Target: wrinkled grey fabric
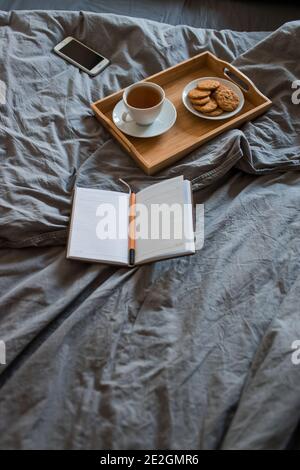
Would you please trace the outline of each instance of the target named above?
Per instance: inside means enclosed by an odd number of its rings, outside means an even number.
[[[186,0],[95,0],[1,0],[0,5],[1,10],[30,10],[34,9],[51,10],[81,10],[102,13],[111,13],[149,19],[174,25],[183,24],[199,28],[228,29],[242,31],[272,31],[286,22],[300,18],[300,8],[298,3],[288,0],[277,2],[266,0],[262,2],[255,0],[242,1],[230,0]]]
[[[203,30],[108,15],[60,12],[0,13],[0,77],[2,81],[0,107],[0,241],[0,337],[7,345],[7,365],[0,365],[0,448],[96,449],[178,448],[191,449],[286,448],[299,443],[300,367],[292,363],[292,342],[300,338],[299,309],[299,250],[300,204],[299,105],[291,103],[292,82],[300,77],[299,53],[295,45],[299,40],[300,22],[288,23],[272,34]],[[144,174],[93,117],[88,104],[96,99],[207,49],[239,66],[273,102],[272,108],[264,115],[236,130],[229,131],[193,152],[170,168],[151,178]],[[120,189],[116,178],[124,177],[138,188],[179,173],[192,180],[195,202],[205,203],[205,240],[203,249],[193,256],[160,262],[130,270],[98,264],[81,263],[65,259],[65,244],[74,182],[83,186],[107,189]],[[74,35],[110,58],[113,64],[97,77],[90,78],[52,53],[53,46],[67,35]]]

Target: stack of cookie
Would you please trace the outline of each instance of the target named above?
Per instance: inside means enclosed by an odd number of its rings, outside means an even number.
[[[239,97],[233,90],[216,80],[203,80],[198,83],[196,88],[193,89],[187,94],[194,109],[208,116],[218,116],[226,112],[232,112],[239,106]]]

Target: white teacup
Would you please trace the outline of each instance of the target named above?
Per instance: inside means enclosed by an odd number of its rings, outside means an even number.
[[[124,122],[129,122],[134,121],[140,125],[148,125],[153,123],[160,113],[165,99],[165,91],[158,85],[151,82],[141,82],[132,85],[125,89],[123,96],[123,101],[127,110],[127,111],[122,114],[122,118]]]

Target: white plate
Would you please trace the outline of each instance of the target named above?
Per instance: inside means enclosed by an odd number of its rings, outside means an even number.
[[[126,110],[123,100],[119,101],[116,105],[113,111],[112,117],[115,124],[121,131],[129,135],[134,137],[138,137],[147,138],[157,136],[162,134],[169,130],[174,124],[176,120],[177,114],[176,109],[172,103],[166,98],[161,111],[159,115],[153,123],[149,125],[145,126],[137,124],[135,121],[127,122],[122,121],[122,115]]]
[[[237,114],[242,108],[244,104],[244,97],[243,93],[239,87],[232,82],[228,80],[222,78],[216,77],[201,77],[188,83],[184,89],[182,95],[182,99],[183,103],[188,110],[195,115],[205,119],[212,120],[222,120],[227,119]],[[216,80],[225,85],[232,90],[238,95],[240,101],[238,107],[234,111],[230,112],[224,112],[219,116],[209,116],[194,109],[188,97],[188,93],[197,86],[198,82],[205,80]]]

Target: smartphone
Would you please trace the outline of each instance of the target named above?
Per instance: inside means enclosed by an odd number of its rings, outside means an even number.
[[[96,75],[107,67],[110,63],[110,61],[82,43],[76,39],[72,37],[67,37],[61,42],[56,46],[54,47],[54,51],[60,56],[74,65],[78,67],[85,72],[92,76]]]

